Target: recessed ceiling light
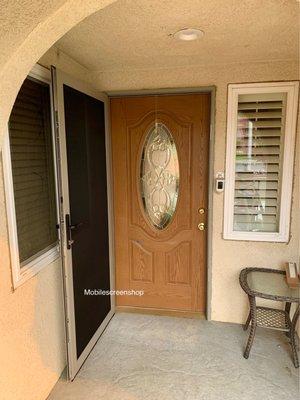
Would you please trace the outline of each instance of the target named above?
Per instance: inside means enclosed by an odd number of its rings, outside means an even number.
[[[173,35],[175,39],[186,41],[193,41],[200,38],[204,36],[204,32],[202,30],[193,28],[185,28],[178,31]]]

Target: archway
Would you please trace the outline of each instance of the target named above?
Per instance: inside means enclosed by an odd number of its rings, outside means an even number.
[[[66,0],[63,5],[39,24],[34,29],[11,56],[5,64],[0,73],[0,83],[1,87],[0,94],[0,149],[2,146],[2,141],[8,119],[14,102],[19,89],[23,81],[31,68],[48,49],[61,37],[74,26],[87,17],[92,14],[115,2],[117,0],[88,0],[81,2],[77,0]]]

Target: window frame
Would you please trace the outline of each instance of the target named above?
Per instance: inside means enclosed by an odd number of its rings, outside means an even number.
[[[270,242],[288,242],[290,234],[290,218],[292,198],[294,158],[295,149],[296,129],[298,105],[299,81],[291,81],[287,82],[252,83],[238,84],[228,84],[228,91],[227,118],[227,132],[225,186],[224,209],[223,238],[229,240],[255,241]],[[233,225],[234,215],[235,162],[236,140],[237,124],[238,102],[238,95],[245,94],[278,93],[276,92],[283,92],[287,94],[286,114],[285,119],[284,142],[282,173],[282,182],[280,200],[279,232],[258,232],[234,231]]]
[[[20,263],[19,252],[14,193],[11,157],[9,137],[9,129],[7,124],[7,128],[4,137],[2,153],[5,195],[8,230],[13,288],[15,289],[37,274],[44,268],[60,257],[60,238],[58,229],[58,239],[57,243],[42,250],[30,258],[25,262]],[[27,76],[49,85],[50,90],[51,118],[51,126],[53,150],[53,164],[55,180],[55,188],[56,210],[57,221],[59,221],[58,183],[57,180],[57,164],[53,117],[53,111],[52,102],[53,96],[51,84],[51,72],[46,68],[36,64]]]

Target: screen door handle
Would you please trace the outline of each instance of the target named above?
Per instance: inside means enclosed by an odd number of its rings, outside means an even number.
[[[72,238],[72,233],[71,235],[72,227],[70,220],[70,215],[68,214],[67,213],[65,217],[66,233],[67,245],[67,249],[71,249],[71,247],[74,242],[74,240]]]
[[[75,230],[83,226],[85,224],[83,222],[79,222],[79,223],[71,225],[70,224],[70,228],[71,230]]]

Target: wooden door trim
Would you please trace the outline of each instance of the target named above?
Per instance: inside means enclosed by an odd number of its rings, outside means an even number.
[[[215,124],[216,100],[216,86],[211,86],[179,88],[153,89],[130,90],[116,91],[107,91],[106,93],[109,99],[117,97],[141,97],[157,95],[165,96],[172,95],[182,95],[202,93],[209,93],[211,102],[210,107],[210,128],[208,168],[208,204],[207,227],[207,245],[206,268],[206,320],[212,320],[212,307],[211,303],[212,299],[212,246],[213,206],[214,174]]]

